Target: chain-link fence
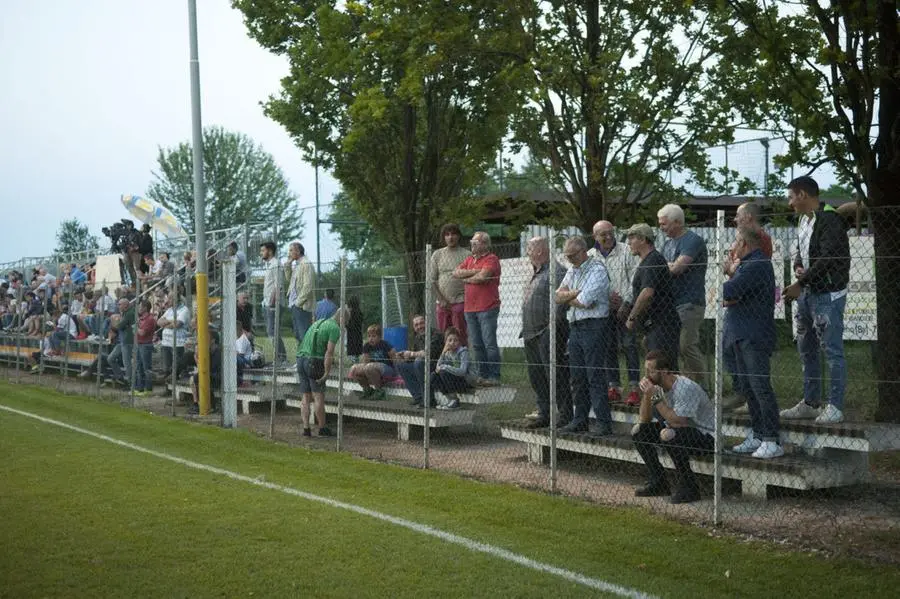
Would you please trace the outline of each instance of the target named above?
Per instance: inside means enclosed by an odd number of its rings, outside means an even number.
[[[118,350],[104,338],[90,346],[59,333],[60,314],[49,337],[5,333],[2,346],[8,381],[46,385],[147,410],[247,428],[276,439],[419,467],[437,468],[489,481],[505,482],[608,504],[633,505],[693,523],[724,525],[749,534],[806,543],[818,549],[847,550],[896,559],[896,533],[900,519],[900,424],[898,338],[895,295],[900,291],[900,210],[870,210],[864,223],[826,209],[789,227],[758,226],[752,216],[678,226],[676,214],[658,226],[596,227],[593,237],[547,233],[507,243],[461,239],[452,229],[440,248],[395,257],[378,268],[356,261],[324,263],[319,274],[304,256],[265,255],[263,263],[252,260],[242,281],[234,261],[221,261],[228,283],[216,287],[222,308],[213,312],[212,414],[197,415],[190,286],[176,276],[167,287],[141,292],[157,322],[148,344],[144,308],[129,323],[136,341]],[[241,251],[258,251],[262,236]],[[791,215],[773,215],[772,222],[783,222]]]

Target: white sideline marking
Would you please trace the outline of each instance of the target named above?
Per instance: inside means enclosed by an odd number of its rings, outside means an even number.
[[[0,409],[89,436],[142,453],[183,465],[193,469],[221,475],[234,480],[277,491],[386,522],[458,545],[470,550],[502,559],[537,571],[555,575],[574,583],[623,597],[638,599],[658,599],[652,595],[568,570],[540,562],[510,551],[422,524],[362,507],[258,479],[213,466],[188,460],[162,452],[157,451],[86,429],[0,404]]]

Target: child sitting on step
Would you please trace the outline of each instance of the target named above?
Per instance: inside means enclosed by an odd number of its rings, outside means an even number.
[[[460,404],[457,394],[471,389],[469,369],[469,357],[467,347],[460,345],[460,335],[453,327],[449,327],[445,332],[445,345],[436,365],[432,382],[432,390],[437,390],[444,394],[449,400],[446,404],[438,405],[439,409],[458,409]]]

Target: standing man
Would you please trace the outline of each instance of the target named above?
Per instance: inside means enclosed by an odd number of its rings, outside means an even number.
[[[501,270],[499,258],[492,252],[490,236],[484,232],[476,232],[471,239],[471,255],[467,257],[453,273],[453,277],[464,282],[464,303],[465,317],[471,348],[475,354],[477,372],[480,384],[495,385],[500,384],[500,354],[496,338],[500,301],[499,289]]]
[[[770,359],[775,347],[776,335],[774,316],[775,300],[775,287],[774,272],[771,261],[762,251],[760,230],[751,226],[741,226],[735,246],[735,256],[740,262],[733,277],[724,283],[723,298],[728,306],[725,316],[723,338],[723,347],[728,348],[734,357],[735,379],[740,381],[738,386],[746,394],[751,419],[752,431],[744,442],[733,448],[736,453],[752,453],[753,457],[766,459],[782,456],[784,452],[779,443],[779,418],[777,402],[770,380]]]
[[[529,379],[536,396],[538,417],[529,423],[528,428],[542,428],[550,425],[549,380],[550,348],[550,270],[549,266],[550,252],[547,238],[536,237],[529,240],[525,249],[533,269],[533,274],[524,291],[521,337],[523,341]],[[572,403],[570,393],[568,363],[566,355],[568,336],[567,305],[559,304],[554,311],[557,325],[556,332],[556,401],[559,414],[558,426],[566,426],[572,417]],[[553,289],[560,287],[564,276],[564,268],[558,265]]]
[[[795,282],[783,290],[786,301],[797,300],[794,311],[798,348],[803,365],[804,397],[796,406],[781,412],[781,417],[787,419],[813,418],[820,423],[842,422],[847,374],[843,346],[843,323],[851,261],[845,220],[830,206],[820,207],[818,185],[812,177],[802,176],[791,181],[788,186],[788,203],[799,217],[798,232],[798,246],[794,262]],[[821,370],[819,360],[820,350],[824,350],[829,369],[830,388],[829,403],[820,411]]]
[[[229,243],[227,250],[228,255],[234,258],[236,262],[236,281],[238,285],[245,283],[247,270],[247,259],[246,254],[238,249],[238,244],[234,241]]]
[[[454,326],[459,332],[461,345],[467,346],[467,325],[465,317],[465,286],[461,280],[454,277],[454,272],[469,255],[467,250],[459,246],[461,232],[458,224],[450,223],[444,225],[441,230],[441,236],[446,246],[433,252],[431,259],[432,286],[437,306],[436,310],[437,322],[439,331],[443,332],[450,326]]]
[[[568,319],[570,326],[568,346],[574,417],[569,424],[562,428],[561,432],[588,432],[589,411],[592,407],[598,423],[592,432],[598,435],[612,434],[611,417],[607,393],[607,374],[604,367],[608,329],[607,320],[609,313],[609,277],[602,263],[587,256],[587,245],[581,236],[568,238],[564,247],[564,255],[572,265],[556,292],[556,303],[568,306]]]
[[[683,210],[677,204],[668,204],[659,210],[657,215],[659,227],[668,237],[664,244],[662,253],[666,260],[672,277],[675,306],[681,323],[679,347],[679,354],[684,374],[704,386],[707,367],[705,359],[700,349],[700,328],[705,316],[705,282],[707,263],[707,247],[705,241],[693,231],[686,229]]]
[[[316,304],[315,295],[315,276],[313,266],[305,255],[305,250],[302,244],[298,242],[292,242],[289,247],[289,263],[286,267],[289,277],[289,282],[287,295],[292,317],[293,329],[298,345],[302,342],[304,334],[311,325]]]
[[[185,345],[187,338],[187,328],[191,320],[191,314],[183,302],[183,294],[178,294],[177,305],[170,296],[165,301],[167,308],[163,314],[157,321],[157,326],[162,330],[160,347],[163,360],[163,368],[165,373],[168,378],[172,371],[173,359],[176,366],[176,377],[181,374],[183,368]],[[173,356],[173,344],[176,348]]]
[[[297,351],[298,386],[302,395],[301,410],[302,436],[311,437],[311,430],[309,426],[310,402],[314,400],[316,420],[318,427],[318,437],[328,437],[333,435],[326,425],[326,418],[324,398],[325,384],[330,374],[334,359],[335,348],[340,341],[341,330],[347,310],[344,308],[336,312],[332,318],[319,320],[312,324]]]
[[[118,314],[111,316],[111,327],[116,331],[117,345],[109,355],[108,360],[115,381],[123,387],[130,388],[132,377],[132,348],[134,341],[135,307],[131,307],[129,300],[124,297],[118,300]],[[118,367],[119,358],[124,366],[124,372]]]
[[[620,342],[625,354],[629,386],[627,404],[638,405],[640,401],[638,390],[638,384],[640,377],[640,365],[637,351],[635,334],[624,326],[624,318],[619,318],[618,313],[623,306],[632,306],[633,300],[632,279],[636,263],[634,256],[626,245],[616,241],[615,228],[609,221],[598,221],[593,228],[594,246],[588,251],[588,255],[600,261],[605,266],[610,279],[610,315],[608,322],[606,365],[608,376],[608,398],[610,402],[617,402],[622,400],[618,352]]]
[[[333,289],[326,289],[324,298],[316,304],[315,313],[315,321],[330,319],[337,311],[337,305],[333,302],[335,293]]]
[[[262,307],[265,315],[267,334],[272,342],[275,353],[274,359],[277,364],[282,365],[286,362],[286,351],[283,341],[280,336],[280,331],[275,331],[275,312],[277,308],[276,285],[277,277],[281,277],[281,270],[275,257],[276,247],[274,242],[268,241],[260,244],[260,255],[264,263],[265,272],[262,303]]]
[[[657,447],[662,445],[671,458],[676,470],[676,489],[669,501],[674,504],[692,502],[700,499],[700,493],[690,466],[690,454],[710,451],[714,448],[715,418],[714,408],[705,391],[698,384],[686,377],[680,376],[669,358],[664,352],[652,351],[647,354],[645,361],[646,376],[640,383],[642,398],[639,413],[639,423],[633,428],[632,437],[636,448],[647,467],[649,475],[647,484],[634,490],[637,497],[668,495],[670,487],[658,456]],[[661,420],[654,420],[654,411]]]
[[[653,232],[649,225],[642,223],[630,227],[626,233],[631,252],[640,258],[640,262],[635,271],[632,282],[634,305],[629,308],[626,317],[626,328],[631,331],[642,331],[644,338],[644,344],[647,351],[657,350],[665,352],[674,367],[677,367],[676,355],[678,356],[680,323],[674,304],[671,277],[665,258],[655,249]]]

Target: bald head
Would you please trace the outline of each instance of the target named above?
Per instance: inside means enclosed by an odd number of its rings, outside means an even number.
[[[526,245],[526,253],[533,266],[537,269],[542,265],[548,263],[549,259],[549,243],[546,237],[534,237],[529,239]]]
[[[734,221],[738,227],[756,225],[758,225],[761,212],[759,207],[756,203],[748,202],[738,206]]]
[[[592,231],[593,238],[600,246],[605,254],[615,247],[615,229],[612,223],[605,220],[601,220],[594,224]]]

